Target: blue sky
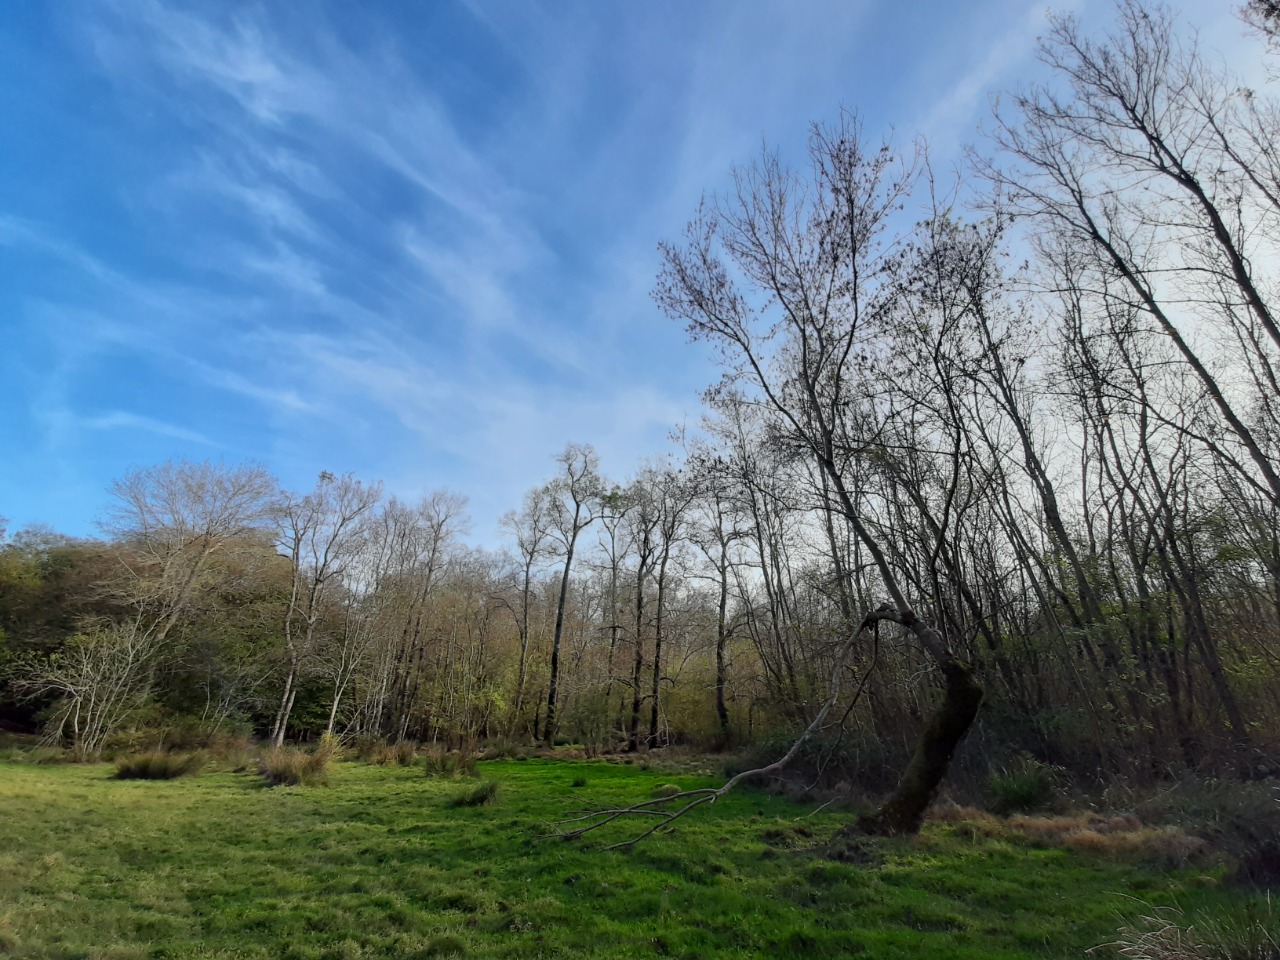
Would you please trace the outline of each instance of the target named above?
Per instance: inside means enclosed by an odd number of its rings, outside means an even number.
[[[7,5],[0,29],[0,510],[14,528],[41,521],[73,534],[92,534],[110,481],[132,467],[177,457],[262,461],[290,487],[307,488],[321,470],[354,472],[408,498],[444,486],[470,496],[476,542],[496,543],[496,518],[553,469],[552,458],[568,441],[592,442],[615,477],[662,450],[675,423],[697,419],[699,391],[716,376],[707,357],[649,301],[659,240],[677,237],[702,192],[723,188],[729,168],[769,143],[798,158],[808,124],[857,108],[868,131],[928,136],[935,163],[946,164],[989,114],[989,95],[1030,75],[1046,3],[1021,0],[874,2],[870,0],[620,0],[240,3],[157,0],[35,0]],[[1231,2],[1198,0],[1180,8],[1210,44],[1230,53],[1243,39]],[[1108,2],[1055,3],[1105,23]]]

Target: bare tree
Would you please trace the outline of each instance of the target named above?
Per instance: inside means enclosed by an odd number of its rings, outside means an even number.
[[[599,517],[600,500],[603,484],[599,474],[598,458],[590,445],[569,444],[557,459],[564,472],[548,486],[550,498],[551,536],[555,539],[564,558],[553,638],[543,740],[549,743],[553,741],[556,731],[561,642],[563,633],[565,604],[568,594],[572,564],[579,534]]]
[[[142,703],[150,689],[159,637],[133,621],[76,635],[62,648],[47,658],[18,664],[14,685],[25,697],[56,697],[54,709],[44,731],[47,743],[68,743],[78,760],[96,759],[106,742],[131,712]]]
[[[506,604],[515,621],[518,633],[519,653],[516,688],[510,719],[512,729],[519,723],[522,715],[528,676],[528,668],[531,637],[531,611],[535,569],[548,556],[553,518],[549,489],[542,487],[530,491],[525,495],[523,507],[519,513],[509,512],[501,518],[501,524],[515,541],[517,556],[517,600]]]
[[[891,437],[892,398],[880,395],[880,387],[909,376],[917,357],[898,353],[894,332],[905,291],[897,271],[904,259],[903,241],[892,232],[893,217],[915,184],[917,164],[901,161],[888,146],[868,148],[854,120],[847,118],[834,129],[815,128],[810,138],[811,178],[802,182],[771,155],[736,175],[733,195],[702,206],[690,225],[683,246],[663,246],[664,264],[655,296],[669,316],[686,322],[692,335],[713,342],[726,357],[726,380],[752,391],[771,412],[778,437],[814,460],[829,481],[835,508],[870,557],[889,600],[875,615],[902,624],[932,661],[945,682],[943,702],[928,724],[894,795],[860,827],[871,832],[914,832],[959,743],[976,715],[983,694],[970,665],[954,653],[947,636],[918,613],[891,556],[894,532],[868,521],[866,507],[854,502],[850,475],[900,457]]]
[[[231,466],[214,462],[169,461],[156,466],[133,471],[111,485],[113,501],[101,526],[121,545],[120,559],[127,575],[121,586],[139,612],[141,631],[163,643],[203,584],[202,577],[208,572],[211,558],[268,518],[278,490],[275,479],[260,466],[249,464]]]
[[[1007,167],[985,164],[986,175],[1006,193],[1015,210],[1042,225],[1037,246],[1042,258],[1070,276],[1075,289],[1086,291],[1103,316],[1133,312],[1174,346],[1188,373],[1198,380],[1221,420],[1223,436],[1197,436],[1246,481],[1280,500],[1280,465],[1267,450],[1266,433],[1274,431],[1280,387],[1280,326],[1264,266],[1275,259],[1275,227],[1280,224],[1279,166],[1272,147],[1275,115],[1211,64],[1194,43],[1180,41],[1168,12],[1123,0],[1116,30],[1097,42],[1083,35],[1073,17],[1055,17],[1041,47],[1041,57],[1068,86],[1069,96],[1043,85],[1014,96],[1015,116],[1000,118],[995,142],[1014,162]],[[1203,330],[1216,330],[1232,346],[1228,354],[1205,353]],[[1271,428],[1261,427],[1242,411],[1250,402]]]
[[[278,547],[289,558],[293,575],[283,620],[286,669],[282,692],[270,737],[274,746],[282,745],[306,660],[315,652],[317,628],[325,609],[325,603],[353,561],[361,535],[360,521],[376,506],[381,497],[381,485],[365,485],[349,474],[338,477],[323,472],[314,490],[304,496],[285,495],[278,513]]]

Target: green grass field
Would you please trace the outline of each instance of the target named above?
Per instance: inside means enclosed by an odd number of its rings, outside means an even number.
[[[1229,914],[1247,902],[1202,871],[1170,872],[997,839],[972,839],[954,825],[934,823],[916,840],[885,844],[869,864],[848,864],[822,858],[822,843],[848,817],[749,790],[693,812],[674,833],[657,835],[632,852],[601,852],[594,846],[539,839],[547,822],[591,804],[644,800],[657,784],[701,785],[706,782],[617,764],[535,760],[482,763],[480,774],[501,784],[495,802],[481,807],[450,806],[473,781],[426,778],[421,768],[335,763],[328,788],[267,788],[252,774],[213,773],[174,781],[116,781],[110,766],[0,764],[0,953],[22,958],[181,958],[658,957],[770,957],[967,958],[1080,957],[1085,949],[1112,939],[1119,924],[1145,901]]]

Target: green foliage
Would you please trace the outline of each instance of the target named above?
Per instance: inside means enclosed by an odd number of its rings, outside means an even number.
[[[485,805],[493,802],[496,798],[498,790],[498,782],[489,780],[484,780],[465,791],[451,798],[448,805],[452,807],[472,807]]]
[[[205,757],[199,753],[173,753],[160,750],[153,750],[116,760],[116,779],[127,780],[133,779],[148,780],[169,780],[198,774],[205,764]]]
[[[668,784],[657,785],[651,792],[650,796],[655,799],[664,799],[672,797],[682,792],[680,787],[674,784]]]
[[[992,798],[992,809],[999,814],[1036,812],[1050,807],[1059,796],[1063,779],[1063,771],[1056,767],[1041,762],[1024,754],[1003,769],[993,773],[987,779],[987,789]]]

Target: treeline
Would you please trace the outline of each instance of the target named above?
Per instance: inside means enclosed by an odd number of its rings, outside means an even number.
[[[1054,19],[1040,50],[1052,78],[1008,98],[986,157],[974,155],[968,182],[944,189],[923,154],[869,141],[853,116],[811,133],[808,171],[790,171],[771,153],[735,174],[733,190],[700,206],[682,242],[665,246],[657,303],[723,357],[724,379],[707,394],[707,419],[679,458],[610,483],[588,447],[568,447],[553,476],[504,519],[508,548],[498,553],[463,546],[463,500],[443,492],[406,505],[351,477],[324,476],[308,494],[284,494],[257,468],[175,463],[136,472],[116,486],[109,542],[86,544],[19,534],[0,553],[0,619],[8,662],[7,715],[95,752],[139,716],[250,728],[277,741],[331,731],[348,736],[460,740],[502,736],[635,749],[689,739],[709,746],[785,737],[809,727],[809,758],[882,781],[901,767],[923,730],[949,759],[985,693],[971,748],[998,761],[1020,751],[1083,773],[1157,775],[1177,768],[1268,774],[1280,733],[1280,319],[1276,315],[1280,113],[1266,92],[1245,89],[1162,10],[1122,3],[1112,34],[1092,40],[1069,18]]]

